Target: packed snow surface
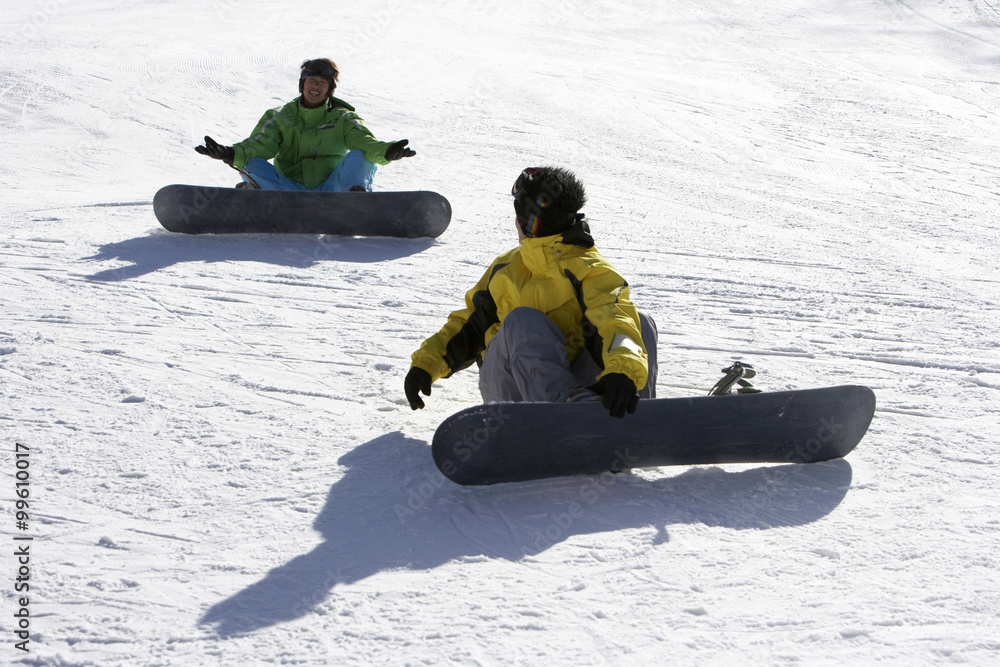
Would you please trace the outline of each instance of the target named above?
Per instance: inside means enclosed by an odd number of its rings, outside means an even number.
[[[272,2],[165,0],[158,2],[32,0],[6,3],[0,41],[0,498],[0,661],[31,665],[366,664],[542,665],[731,664],[996,664],[1000,657],[1000,499],[997,457],[1000,423],[1000,132],[1000,3],[995,0],[659,0]],[[868,435],[848,458],[819,465],[665,467],[619,477],[571,478],[477,488],[452,485],[433,467],[428,442],[441,419],[479,401],[475,368],[437,383],[424,411],[411,412],[401,390],[411,351],[437,329],[494,256],[516,244],[509,186],[522,168],[545,163],[572,168],[588,186],[588,212],[598,247],[629,280],[634,300],[659,322],[660,396],[703,395],[733,359],[754,363],[766,391],[861,383],[875,389],[879,407]],[[418,156],[378,169],[376,190],[437,190],[454,205],[452,225],[439,239],[176,235],[161,229],[152,213],[153,193],[170,182],[233,186],[238,174],[192,150],[206,134],[227,145],[246,137],[264,111],[295,97],[299,63],[331,56],[343,69],[339,89],[381,140],[409,139]]]

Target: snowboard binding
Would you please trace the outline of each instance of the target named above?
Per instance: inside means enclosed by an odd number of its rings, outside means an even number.
[[[259,184],[256,182],[245,168],[242,168],[238,170],[243,180],[235,186],[238,189],[261,189]]]
[[[739,394],[761,393],[761,390],[754,388],[748,380],[755,377],[756,373],[752,365],[737,361],[729,367],[722,369],[724,377],[716,383],[709,393],[710,396],[719,396],[728,395],[733,392],[734,385],[738,385],[735,392]]]

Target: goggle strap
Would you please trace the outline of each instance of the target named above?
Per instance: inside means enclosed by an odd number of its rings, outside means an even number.
[[[528,220],[528,226],[531,231],[529,235],[533,238],[537,236],[540,226],[541,222],[539,218],[535,215],[531,214]]]

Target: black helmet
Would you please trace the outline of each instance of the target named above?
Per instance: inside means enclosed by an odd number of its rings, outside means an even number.
[[[317,76],[326,80],[329,85],[329,96],[332,97],[339,77],[339,68],[332,60],[325,58],[306,60],[301,66],[299,85],[298,89],[301,95],[303,88],[303,83],[306,77]]]
[[[525,169],[520,175],[512,188],[513,201],[518,223],[525,235],[529,237],[540,237],[554,235],[567,231],[576,221],[578,212],[586,202],[586,194],[583,186],[570,171],[556,167],[539,167]]]

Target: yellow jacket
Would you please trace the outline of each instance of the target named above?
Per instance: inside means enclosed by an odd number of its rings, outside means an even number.
[[[466,293],[465,308],[451,313],[443,328],[425,341],[412,356],[412,365],[426,370],[434,380],[451,375],[478,360],[508,313],[518,307],[530,307],[545,313],[561,330],[566,338],[566,348],[571,364],[586,348],[603,369],[599,377],[612,373],[624,373],[641,389],[647,382],[647,359],[636,308],[630,301],[627,283],[593,246],[589,248],[563,243],[563,236],[524,239],[520,246],[496,258],[473,289]]]

